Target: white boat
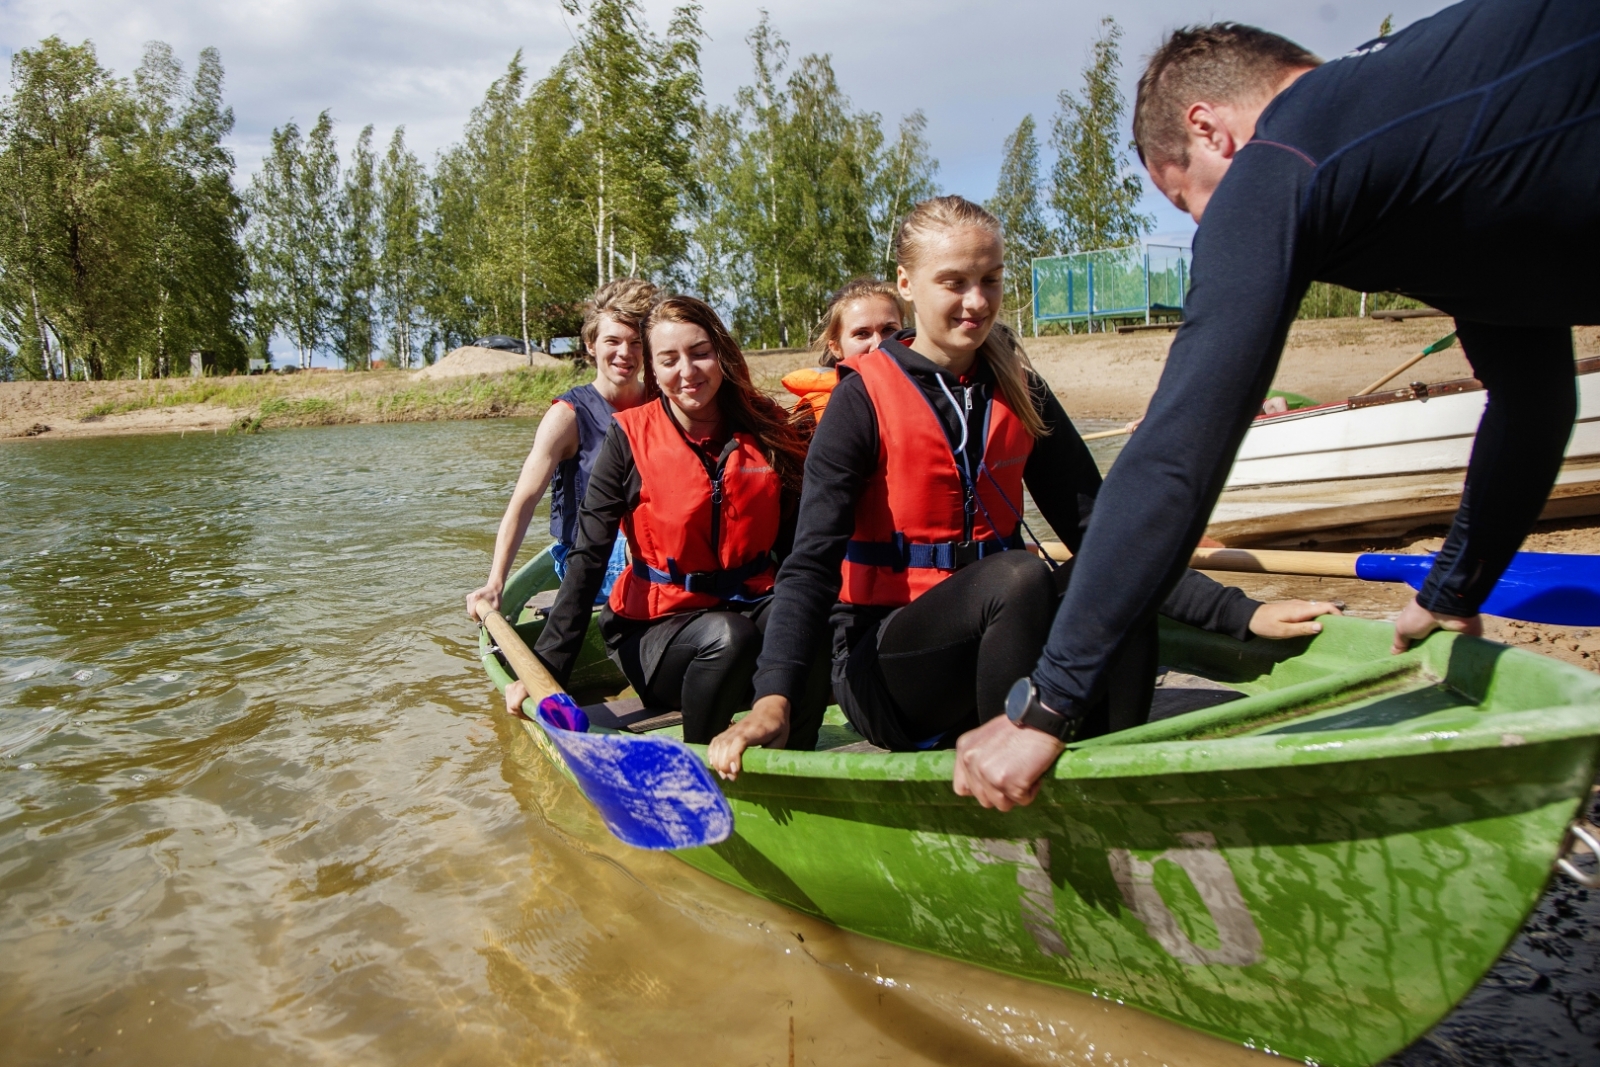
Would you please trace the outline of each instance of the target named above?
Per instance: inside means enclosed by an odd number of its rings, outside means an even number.
[[[1421,384],[1257,419],[1246,434],[1206,534],[1229,545],[1396,534],[1428,524],[1447,522],[1458,506],[1473,440],[1488,397],[1477,379],[1461,379],[1428,385]],[[1580,411],[1561,472],[1544,514],[1547,519],[1600,513],[1600,357],[1576,362]]]

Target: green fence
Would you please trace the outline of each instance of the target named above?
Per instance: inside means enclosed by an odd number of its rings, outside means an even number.
[[[1190,249],[1173,246],[1132,245],[1121,247],[1032,260],[1035,322],[1066,321],[1141,317],[1180,318],[1190,282]]]

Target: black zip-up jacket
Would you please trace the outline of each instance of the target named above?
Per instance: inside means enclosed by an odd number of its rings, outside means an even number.
[[[794,704],[799,700],[812,655],[832,618],[834,647],[852,648],[863,629],[886,616],[891,609],[838,603],[843,556],[855,526],[855,504],[879,460],[878,418],[861,378],[841,367],[841,380],[832,394],[809,451],[793,548],[781,568],[755,680],[755,695],[783,694]],[[1036,441],[1024,470],[1024,484],[1056,535],[1076,553],[1103,483],[1090,452],[1053,393],[1039,377],[1030,375],[1034,401],[1050,433]],[[906,330],[882,347],[908,371],[939,417],[953,451],[962,438],[961,417],[949,396],[967,409],[970,463],[981,459],[985,411],[996,384],[986,362],[976,362],[968,385],[905,346],[915,333]],[[1246,638],[1250,619],[1259,605],[1240,592],[1190,570],[1161,607],[1162,613],[1193,625]]]
[[[1272,379],[1290,325],[1311,280],[1411,295],[1455,316],[1464,351],[1489,393],[1460,511],[1417,601],[1430,610],[1463,617],[1476,613],[1539,514],[1555,479],[1576,411],[1570,325],[1600,322],[1600,295],[1593,250],[1600,242],[1600,4],[1592,0],[1477,0],[1461,3],[1304,75],[1269,104],[1205,209],[1194,243],[1193,290],[1147,416],[1112,470],[1035,678],[1045,703],[1064,710],[1085,708],[1114,648],[1180,576],[1216,501],[1240,443]]]

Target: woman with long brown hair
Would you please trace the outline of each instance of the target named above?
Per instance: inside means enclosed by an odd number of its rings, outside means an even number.
[[[1027,677],[1046,639],[1067,576],[1023,549],[1023,487],[1057,535],[1076,551],[1102,481],[1095,463],[1056,397],[1028,365],[1013,335],[999,326],[1004,258],[999,222],[982,207],[949,195],[916,204],[900,228],[897,251],[899,292],[916,310],[917,327],[841,364],[841,377],[809,450],[795,545],[780,571],[768,639],[762,652],[753,711],[711,743],[710,764],[726,776],[737,775],[744,747],[782,737],[819,641],[831,640],[833,692],[855,729],[878,746],[904,751],[941,747],[1006,711],[1013,684]],[[1242,637],[1312,632],[1323,609],[1300,602],[1265,606],[1191,571],[1159,610],[1182,621]],[[1155,669],[1152,613],[1140,639],[1125,649],[1127,668],[1098,709],[1098,732],[1135,724],[1147,716]],[[1045,729],[1051,724],[1023,701],[1018,726]]]
[[[619,530],[626,537],[632,559],[601,611],[600,626],[610,654],[647,706],[682,710],[686,741],[704,743],[727,726],[734,712],[747,705],[779,560],[790,546],[806,448],[806,438],[789,422],[783,409],[753,385],[744,356],[713,309],[691,296],[667,296],[656,303],[645,319],[645,403],[614,416],[595,463],[578,515],[577,541],[550,617],[534,650],[564,683],[581,649],[593,603]],[[820,674],[806,697],[800,697],[787,739],[791,747],[814,747],[826,693],[826,677]],[[507,690],[508,708],[519,707],[525,694],[517,686]]]

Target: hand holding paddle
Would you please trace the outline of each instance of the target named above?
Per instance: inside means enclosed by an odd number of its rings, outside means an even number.
[[[598,810],[610,831],[624,843],[644,849],[674,849],[705,846],[725,840],[732,832],[732,810],[702,763],[686,745],[668,738],[588,732],[588,719],[506,619],[494,610],[485,610],[482,621],[520,682],[537,703],[532,720],[558,751],[582,792]]]

